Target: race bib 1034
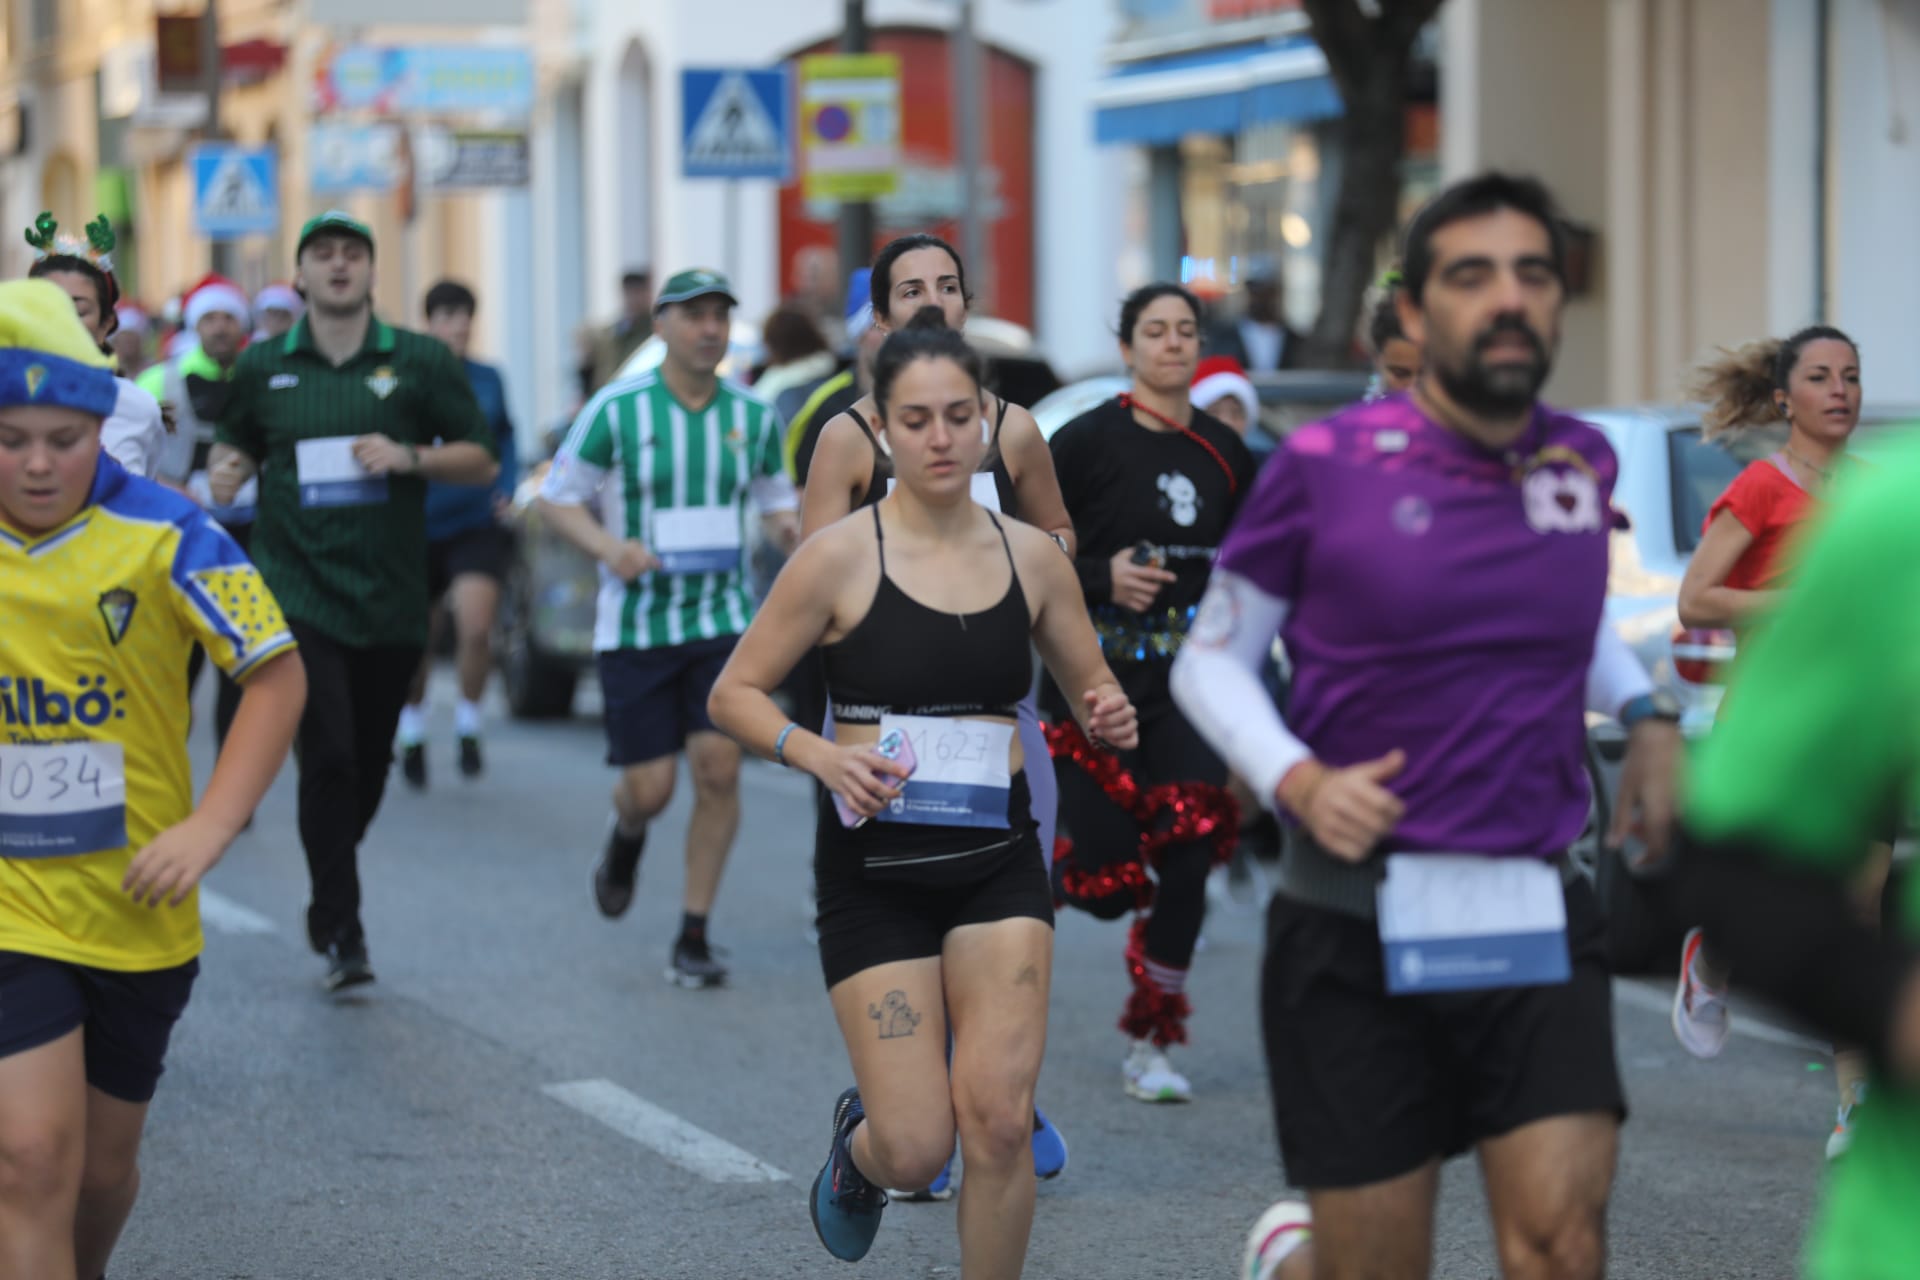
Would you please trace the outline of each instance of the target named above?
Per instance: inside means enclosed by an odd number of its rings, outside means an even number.
[[[25,859],[73,856],[125,848],[127,842],[123,748],[118,743],[71,742],[50,744],[0,744],[0,856]]]

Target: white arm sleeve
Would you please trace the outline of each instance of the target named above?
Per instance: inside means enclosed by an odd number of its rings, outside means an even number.
[[[1616,628],[1604,616],[1599,627],[1587,681],[1587,706],[1590,711],[1616,718],[1627,702],[1653,692],[1654,684],[1648,672]]]
[[[750,481],[749,490],[751,500],[762,515],[798,510],[799,504],[798,493],[790,476],[783,470],[773,475],[757,477]]]
[[[607,470],[586,462],[576,454],[563,448],[553,461],[543,480],[539,493],[540,497],[554,504],[593,507],[608,474]]]
[[[1277,786],[1291,768],[1312,756],[1309,748],[1289,731],[1259,673],[1270,654],[1273,640],[1288,614],[1289,603],[1269,595],[1238,574],[1216,568],[1189,634],[1171,671],[1171,690],[1176,703],[1195,729],[1245,782],[1265,807],[1275,807]]]
[[[168,441],[159,405],[152,396],[127,379],[117,378],[118,394],[113,414],[103,421],[101,437],[103,450],[135,475],[152,476]]]

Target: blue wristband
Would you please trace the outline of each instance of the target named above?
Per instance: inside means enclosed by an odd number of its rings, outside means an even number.
[[[799,728],[798,724],[790,721],[778,735],[774,747],[774,755],[777,762],[783,766],[789,765],[784,753],[784,747],[789,736]]]

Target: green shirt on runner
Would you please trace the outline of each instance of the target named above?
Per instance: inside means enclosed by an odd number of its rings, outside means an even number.
[[[1842,880],[1859,868],[1886,826],[1889,796],[1912,796],[1920,777],[1920,502],[1920,447],[1907,445],[1882,464],[1844,479],[1831,513],[1809,542],[1794,587],[1781,608],[1741,646],[1732,692],[1716,725],[1694,760],[1686,816],[1691,831],[1708,841],[1754,839],[1776,858]],[[1893,1280],[1920,1274],[1920,1088],[1876,1078],[1871,1095],[1853,1114],[1854,1137],[1846,1154],[1828,1166],[1826,1196],[1807,1246],[1806,1270],[1814,1280]],[[1920,877],[1910,877],[1896,916],[1910,940],[1920,940]]]
[[[356,647],[425,645],[429,609],[425,517],[426,479],[417,475],[365,476],[350,459],[350,440],[373,433],[413,446],[470,441],[494,450],[492,432],[478,406],[465,369],[440,340],[371,320],[361,350],[337,367],[315,347],[304,316],[284,338],[254,344],[243,352],[235,368],[226,410],[215,436],[260,464],[260,501],[250,552],[289,620],[307,625],[341,644]]]
[[[599,496],[604,527],[619,537],[643,543],[665,564],[627,584],[601,564],[595,650],[652,649],[740,635],[754,615],[744,565],[746,505],[750,495],[763,513],[792,506],[792,490],[784,469],[780,428],[771,406],[721,379],[711,402],[697,411],[681,403],[657,371],[608,384],[580,411],[543,485],[542,496],[553,503],[591,506]]]

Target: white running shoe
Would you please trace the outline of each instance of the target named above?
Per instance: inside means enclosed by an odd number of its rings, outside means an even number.
[[[1253,1227],[1246,1243],[1240,1275],[1241,1280],[1274,1280],[1283,1261],[1312,1237],[1310,1207],[1303,1201],[1290,1199],[1277,1202],[1264,1212]]]
[[[1702,1060],[1712,1059],[1722,1052],[1730,1035],[1730,1014],[1725,991],[1709,987],[1694,978],[1695,962],[1703,942],[1703,931],[1696,927],[1688,932],[1685,938],[1672,1013],[1672,1026],[1677,1039],[1690,1054]]]
[[[1148,1040],[1134,1040],[1123,1066],[1124,1089],[1131,1098],[1154,1103],[1183,1103],[1191,1101],[1192,1093],[1190,1082],[1172,1067],[1166,1053]]]
[[[1851,1120],[1853,1110],[1866,1099],[1867,1086],[1864,1082],[1854,1086],[1851,1101],[1838,1108],[1835,1128],[1830,1135],[1825,1148],[1826,1158],[1830,1161],[1837,1160],[1846,1154],[1851,1144],[1853,1133]]]

